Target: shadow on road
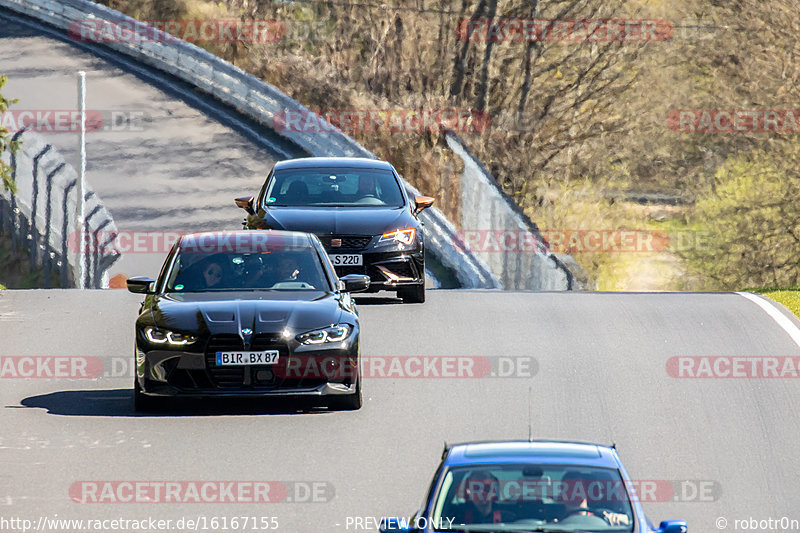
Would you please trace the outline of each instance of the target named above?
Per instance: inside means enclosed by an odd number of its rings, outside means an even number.
[[[369,296],[362,296],[354,296],[354,299],[357,305],[398,305],[402,304],[402,300],[398,298],[391,297]]]
[[[166,399],[162,409],[149,413],[140,413],[133,410],[132,389],[102,389],[100,390],[83,390],[61,391],[26,398],[21,401],[22,407],[47,409],[48,414],[70,416],[137,417],[191,416],[246,415],[274,415],[319,414],[330,412],[306,400],[301,401],[284,399],[237,399],[225,398],[194,400],[185,399],[177,400]]]

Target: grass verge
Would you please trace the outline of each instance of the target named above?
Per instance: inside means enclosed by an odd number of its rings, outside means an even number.
[[[784,306],[797,316],[800,319],[800,288],[792,288],[790,289],[757,289],[752,291],[765,296]]]

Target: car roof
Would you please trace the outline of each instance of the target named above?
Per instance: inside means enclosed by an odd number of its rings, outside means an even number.
[[[274,170],[296,168],[331,167],[350,168],[368,168],[394,170],[392,166],[389,162],[376,159],[344,157],[311,157],[307,158],[298,158],[276,162]]]
[[[472,442],[450,445],[446,450],[446,466],[461,466],[475,464],[523,463],[540,464],[565,464],[600,467],[617,468],[621,466],[616,451],[613,447],[588,442],[545,440],[521,441],[500,441]]]
[[[181,249],[190,248],[197,251],[220,252],[228,251],[233,252],[237,251],[236,247],[245,247],[249,250],[257,251],[258,247],[263,246],[275,251],[289,247],[295,248],[306,248],[312,246],[311,238],[307,233],[290,231],[266,230],[237,230],[233,231],[223,231],[201,232],[186,234],[181,236],[178,242]]]

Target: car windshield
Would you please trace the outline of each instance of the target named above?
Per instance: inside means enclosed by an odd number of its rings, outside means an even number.
[[[435,501],[430,523],[439,531],[565,531],[633,531],[633,514],[627,490],[618,471],[613,469],[567,465],[492,464],[450,468],[447,472]]]
[[[344,207],[403,207],[402,191],[394,175],[390,170],[381,169],[335,168],[308,168],[280,170],[275,172],[269,184],[264,200],[265,207],[282,206],[305,206],[314,207],[321,206]]]
[[[167,275],[166,292],[196,292],[246,290],[331,290],[315,250],[310,246],[271,251],[257,250],[253,251],[204,253],[196,250],[178,252]]]

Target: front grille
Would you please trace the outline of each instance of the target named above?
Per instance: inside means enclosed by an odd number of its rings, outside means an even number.
[[[340,251],[346,251],[363,250],[369,243],[372,239],[372,236],[358,236],[336,235],[320,235],[319,237],[326,251],[330,253]],[[331,244],[334,239],[341,239],[341,246],[335,247]]]
[[[232,388],[241,388],[244,383],[245,367],[238,367],[216,366],[216,351],[240,351],[244,349],[242,340],[239,336],[233,335],[217,335],[210,338],[206,349],[206,366],[213,384],[215,387],[223,389]]]
[[[218,335],[212,336],[207,345],[205,356],[207,369],[212,382],[215,387],[221,389],[236,389],[270,387],[275,386],[278,381],[273,372],[272,365],[263,366],[216,366],[216,351],[240,351],[245,349],[254,351],[279,350],[279,359],[288,357],[288,348],[279,335],[267,334],[258,334],[252,337],[250,345],[246,348],[238,335]]]

